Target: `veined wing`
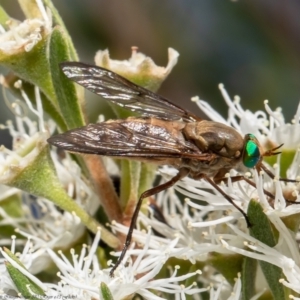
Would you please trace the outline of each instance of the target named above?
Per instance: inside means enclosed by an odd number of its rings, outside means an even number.
[[[153,125],[146,120],[135,118],[129,118],[125,120],[113,120],[94,124],[90,124],[86,126],[68,131],[64,133],[53,136],[47,140],[49,143],[63,149],[73,152],[111,156],[116,156],[120,157],[148,159],[155,161],[164,158],[195,158],[199,160],[206,160],[210,157],[208,153],[203,153],[192,143],[185,140],[181,132],[175,133],[170,129],[160,126]]]
[[[103,68],[78,62],[65,62],[61,64],[62,70],[67,77],[72,80],[83,86],[94,93],[100,95],[104,98],[110,100],[111,102],[120,106],[139,113],[144,116],[167,120],[179,120],[181,119],[187,122],[201,121],[201,119],[169,101],[161,96],[133,83],[119,75],[113,72]]]

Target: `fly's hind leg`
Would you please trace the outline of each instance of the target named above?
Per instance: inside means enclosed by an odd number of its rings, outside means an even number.
[[[172,186],[178,181],[188,175],[190,171],[186,168],[183,168],[178,171],[177,175],[168,181],[160,185],[150,189],[142,193],[136,205],[136,207],[133,214],[128,232],[123,249],[122,250],[121,254],[113,267],[110,272],[110,276],[113,277],[113,274],[124,258],[132,239],[133,230],[134,230],[137,220],[138,215],[144,199],[154,195]]]

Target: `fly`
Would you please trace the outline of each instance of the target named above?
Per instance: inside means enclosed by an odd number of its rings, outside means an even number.
[[[275,177],[262,163],[263,157],[279,154],[278,150],[282,145],[264,152],[256,137],[252,134],[247,134],[243,137],[233,128],[224,124],[212,121],[204,120],[169,101],[161,96],[133,83],[109,70],[99,67],[76,62],[66,62],[61,64],[62,71],[70,79],[117,105],[139,113],[141,117],[130,117],[126,119],[111,120],[74,129],[51,137],[48,142],[57,147],[73,152],[101,155],[132,159],[164,165],[170,165],[178,169],[177,175],[165,183],[150,189],[141,194],[137,203],[122,252],[118,260],[110,272],[111,277],[123,259],[132,239],[132,235],[142,203],[143,199],[154,195],[172,186],[178,181],[186,176],[197,180],[204,179],[223,195],[244,217],[249,228],[251,225],[247,215],[218,185],[222,181],[228,182],[225,175],[232,169],[243,165],[248,168],[255,168],[259,171],[264,170],[271,178]],[[231,177],[232,182],[244,180],[255,187],[254,183],[242,175]],[[264,191],[266,195],[275,198],[269,191]]]

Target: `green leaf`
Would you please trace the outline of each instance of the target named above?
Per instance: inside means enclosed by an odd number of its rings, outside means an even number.
[[[111,292],[108,287],[104,282],[101,282],[100,287],[100,298],[104,300],[112,300],[114,299]]]
[[[62,30],[64,31],[64,35],[67,42],[70,53],[70,60],[74,61],[78,61],[78,56],[75,48],[73,44],[70,36],[64,23],[57,10],[54,6],[51,0],[43,0],[43,1],[48,8],[49,8],[52,14],[52,17],[53,27],[59,25]]]
[[[257,201],[251,200],[249,205],[247,214],[252,225],[250,229],[250,234],[255,238],[261,242],[271,247],[276,246],[277,242],[277,236],[278,234],[273,227],[266,215],[265,215],[261,206]],[[262,270],[267,281],[271,292],[275,300],[280,300],[287,299],[290,292],[279,283],[279,280],[284,277],[282,270],[278,267],[264,261],[259,261]]]
[[[67,125],[68,129],[76,128],[85,125],[84,117],[82,111],[81,104],[78,99],[83,99],[83,90],[80,86],[76,91],[75,85],[64,75],[59,66],[60,62],[68,61],[71,59],[70,52],[64,31],[61,28],[57,27],[53,30],[51,37],[50,44],[50,66],[52,79],[58,105],[62,115]],[[81,94],[76,94],[78,90]]]
[[[281,283],[279,283],[280,278],[281,279],[285,277],[284,276],[281,269],[278,267],[263,261],[260,261],[259,263],[266,279],[270,288],[272,294],[275,300],[278,300],[289,299],[288,294],[289,296],[289,294],[288,290],[286,295],[285,290],[285,289]]]
[[[46,296],[43,290],[31,280],[22,273],[11,264],[7,262],[6,263],[6,267],[9,274],[12,280],[16,286],[18,290],[25,299],[38,300],[42,299]]]
[[[4,247],[4,252],[11,258],[19,265],[23,268],[25,269],[25,267],[21,261],[11,252],[8,248]]]
[[[6,267],[9,273],[11,278],[15,284],[19,292],[27,299],[41,299],[41,297],[37,297],[40,296],[45,296],[44,291],[30,279],[27,277],[10,263],[6,261]],[[27,271],[27,270],[24,265],[9,249],[5,248],[4,247],[4,252],[16,263],[22,268]],[[37,295],[38,296],[36,297],[31,294],[33,293]]]
[[[250,221],[252,225],[250,228],[250,234],[260,241],[267,245],[271,247],[274,247],[277,243],[277,239],[278,233],[272,225],[266,215],[265,215],[261,206],[257,201],[253,200],[251,200],[248,208],[248,212],[247,214]]]
[[[257,260],[247,257],[246,256],[243,260],[242,273],[241,272],[242,288],[242,300],[250,300],[255,294],[255,284],[257,265]]]
[[[54,29],[53,34],[46,30],[41,32],[42,38],[30,51],[25,51],[23,46],[17,49],[6,51],[0,51],[0,63],[13,71],[19,77],[23,80],[39,87],[46,97],[42,98],[44,110],[55,120],[62,131],[72,128],[84,125],[84,120],[80,107],[78,110],[78,103],[77,96],[74,85],[70,88],[71,84],[67,82],[66,90],[69,90],[69,94],[65,92],[61,92],[62,88],[59,88],[59,84],[65,84],[66,78],[61,75],[58,64],[59,58],[64,61],[67,60],[77,60],[77,55],[75,49],[64,25],[57,11],[50,0],[45,0],[46,9],[50,9],[53,15],[53,22],[55,25],[60,24],[59,28]],[[40,10],[35,0],[19,0],[20,5],[27,18],[43,18]],[[55,92],[50,71],[49,59],[51,64],[51,71],[55,80]],[[3,22],[9,18],[2,9]],[[57,30],[62,34],[59,40]],[[61,106],[58,103],[57,96],[63,99],[59,98]],[[71,99],[74,101],[63,101],[67,99]],[[65,118],[67,126],[63,123]],[[56,67],[52,65],[56,63]],[[71,103],[73,105],[67,106]]]
[[[35,45],[31,51],[27,52],[23,49],[8,53],[0,50],[0,64],[10,69],[19,77],[23,80],[29,82],[34,85],[38,86],[41,90],[51,101],[55,101],[55,95],[49,70],[48,55],[48,36],[43,35],[41,40]]]

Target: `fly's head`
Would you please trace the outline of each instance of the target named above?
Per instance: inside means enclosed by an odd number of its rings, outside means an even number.
[[[244,138],[244,146],[242,154],[242,161],[244,165],[248,168],[260,167],[262,160],[264,156],[271,156],[280,154],[282,152],[278,152],[275,150],[278,150],[283,144],[279,145],[279,146],[266,151],[264,151],[256,137],[252,134],[246,134]]]
[[[242,154],[242,161],[244,165],[248,168],[254,168],[262,159],[262,149],[259,142],[256,137],[252,134],[246,134],[244,138],[244,146]]]

